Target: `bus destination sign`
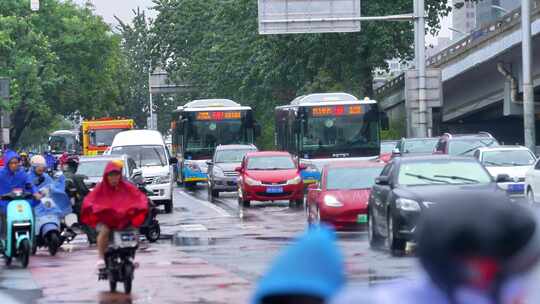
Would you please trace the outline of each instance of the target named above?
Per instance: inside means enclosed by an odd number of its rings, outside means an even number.
[[[315,117],[333,116],[354,115],[359,115],[363,113],[361,105],[338,105],[336,106],[321,106],[312,108],[312,116]]]
[[[236,120],[241,119],[241,115],[242,116],[240,111],[205,111],[203,112],[197,112],[196,115],[196,120],[214,121],[229,120]]]

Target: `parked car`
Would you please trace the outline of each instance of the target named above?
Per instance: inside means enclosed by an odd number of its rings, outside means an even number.
[[[380,145],[380,149],[379,160],[386,163],[387,162],[391,159],[392,155],[393,152],[398,142],[397,140],[383,140]]]
[[[525,180],[527,172],[534,167],[534,163],[536,162],[536,157],[528,148],[521,146],[500,146],[498,147],[484,147],[477,149],[474,153],[474,157],[478,159],[486,168],[493,177],[503,174],[508,175],[510,182],[502,183],[498,185],[507,190],[508,193],[514,196],[523,196],[525,193]]]
[[[525,181],[525,191],[528,202],[532,205],[537,204],[540,200],[540,158],[538,158],[531,168],[526,172]]]
[[[499,142],[488,132],[480,132],[476,134],[452,134],[446,133],[441,136],[435,148],[434,154],[445,154],[457,156],[472,156],[475,150],[482,147],[494,147],[499,146]]]
[[[504,181],[504,176],[499,176],[495,181],[488,172],[475,158],[450,156],[431,155],[429,156],[418,156],[403,158],[396,158],[386,165],[380,175],[376,180],[369,198],[368,207],[368,233],[370,246],[378,246],[384,241],[393,254],[404,252],[407,241],[412,241],[418,219],[425,210],[435,204],[450,203],[467,198],[467,199],[490,200],[497,196],[509,196],[497,186],[497,181]]]
[[[151,192],[150,199],[157,205],[164,205],[166,213],[172,213],[173,209],[173,165],[177,163],[177,159],[171,157],[160,132],[151,130],[130,130],[118,133],[113,140],[110,151],[110,155],[119,155],[126,154],[133,158],[137,165],[142,171],[143,176],[147,185],[147,189]]]
[[[398,156],[402,157],[418,155],[429,155],[433,153],[438,142],[440,138],[434,137],[436,138],[431,137],[429,138],[402,138],[396,145],[392,153],[392,157],[396,157]]]
[[[211,201],[214,197],[219,197],[220,192],[224,192],[237,191],[238,189],[237,181],[239,173],[234,170],[241,165],[242,160],[247,153],[257,151],[257,148],[253,145],[219,145],[216,149],[212,159],[213,160],[207,161],[208,169],[208,196]]]
[[[238,199],[240,206],[248,207],[252,201],[271,201],[288,200],[292,208],[303,204],[304,186],[300,173],[305,167],[296,163],[291,155],[287,152],[251,152],[246,154],[240,166],[235,170],[239,172],[238,189],[239,195]]]
[[[97,183],[101,182],[104,172],[106,165],[111,161],[120,160],[124,163],[123,172],[123,177],[127,180],[131,181],[131,176],[132,178],[134,172],[137,168],[135,161],[127,155],[110,155],[106,156],[104,155],[102,156],[98,156],[86,157],[84,156],[79,158],[79,164],[77,170],[77,174],[83,175],[86,177],[84,181],[86,185],[89,189],[93,189]]]
[[[330,164],[325,166],[322,171],[320,183],[310,185],[306,197],[306,204],[307,220],[309,224],[318,224],[321,222],[332,224],[336,229],[357,228],[358,226],[367,224],[367,208],[368,200],[375,178],[379,176],[384,164],[380,162],[370,161],[358,161],[356,162],[347,162]]]

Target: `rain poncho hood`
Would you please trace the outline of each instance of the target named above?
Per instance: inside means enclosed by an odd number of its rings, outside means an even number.
[[[334,296],[345,283],[344,262],[342,255],[335,241],[335,233],[330,228],[322,227],[318,229],[312,229],[307,232],[294,243],[283,251],[259,283],[255,294],[252,300],[252,304],[260,304],[265,297],[275,295],[305,295],[317,297],[327,300]]]
[[[99,223],[103,224],[112,229],[123,229],[130,226],[137,227],[141,225],[145,220],[148,209],[148,198],[136,187],[122,178],[117,187],[113,188],[108,182],[107,176],[113,172],[122,172],[122,164],[117,161],[112,161],[106,166],[102,181],[84,198],[81,214],[82,222],[94,228]]]
[[[5,165],[0,171],[0,195],[8,194],[17,188],[24,189],[24,191],[29,192],[33,194],[38,190],[33,186],[32,181],[27,173],[21,168],[14,172],[10,170],[8,165],[11,160],[15,158],[19,159],[18,155],[15,151],[7,150],[4,155],[4,161]],[[0,208],[5,208],[8,202],[0,200]]]

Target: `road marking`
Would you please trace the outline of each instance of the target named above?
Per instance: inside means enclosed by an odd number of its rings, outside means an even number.
[[[198,201],[199,202],[203,205],[213,210],[220,215],[224,217],[231,217],[231,215],[225,210],[217,206],[206,201],[190,195],[186,193],[182,190],[181,190],[178,192],[187,198]]]
[[[206,231],[208,230],[204,225],[200,224],[183,224],[185,225],[180,225],[180,229],[183,231],[189,232],[196,231]]]

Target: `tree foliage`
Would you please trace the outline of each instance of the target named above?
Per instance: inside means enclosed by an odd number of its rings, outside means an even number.
[[[11,141],[16,144],[27,129],[48,128],[56,122],[58,115],[66,117],[80,115],[84,117],[119,114],[127,101],[121,99],[122,94],[118,79],[122,77],[121,67],[120,38],[111,32],[109,27],[101,18],[94,15],[91,6],[79,7],[69,1],[49,0],[41,0],[41,7],[39,12],[30,12],[28,1],[10,0],[1,0],[0,5],[0,75],[11,78],[11,97],[8,103],[3,105],[12,113]]]
[[[159,39],[158,44],[162,61],[177,81],[188,81],[197,86],[204,97],[226,97],[254,107],[265,129],[263,145],[271,145],[273,108],[277,105],[286,103],[301,94],[329,91],[345,91],[361,96],[372,96],[372,71],[378,67],[386,67],[385,59],[394,58],[410,58],[413,51],[413,25],[409,22],[366,22],[362,24],[362,31],[358,33],[275,35],[264,36],[258,34],[257,15],[257,0],[154,0],[158,16],[152,29]],[[370,16],[409,13],[413,10],[411,0],[396,0],[388,1],[366,0],[361,2],[363,15]],[[450,12],[446,0],[427,0],[428,28],[433,32],[437,31],[440,17]]]

